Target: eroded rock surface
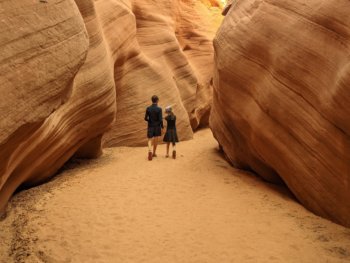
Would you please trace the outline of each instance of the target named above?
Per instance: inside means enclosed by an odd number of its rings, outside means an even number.
[[[268,181],[284,181],[299,200],[308,208],[318,214],[350,227],[350,61],[350,2],[346,0],[335,1],[303,0],[247,0],[239,1],[229,9],[214,41],[215,52],[214,94],[213,108],[210,119],[211,128],[230,161],[236,166],[253,170]]]
[[[0,1],[0,91],[0,212],[4,209],[9,198],[20,184],[31,185],[41,182],[51,176],[74,154],[84,157],[95,157],[101,154],[102,135],[111,127],[104,140],[105,146],[126,145],[142,145],[146,140],[146,124],[143,119],[145,107],[150,103],[150,97],[156,93],[161,99],[161,106],[172,104],[177,115],[179,136],[181,140],[192,138],[192,129],[207,123],[210,109],[213,58],[212,37],[221,20],[219,16],[221,9],[217,1],[181,0],[164,1],[118,0],[52,0],[48,1],[17,0],[13,1]]]
[[[0,3],[1,36],[0,41],[0,80],[1,86],[0,115],[0,210],[3,210],[10,196],[20,184],[34,185],[52,176],[76,151],[82,156],[95,157],[101,153],[101,136],[114,119],[116,107],[113,67],[114,63],[109,54],[111,49],[106,43],[94,6],[93,1],[49,1],[45,2],[26,0],[19,1],[6,1]]]
[[[107,23],[118,17],[115,26],[106,27],[105,35],[114,35],[113,43],[117,45],[115,50],[117,58],[115,69],[115,76],[118,108],[116,120],[111,129],[104,137],[104,146],[115,146],[120,145],[135,146],[146,145],[146,125],[143,119],[145,109],[150,103],[151,96],[157,94],[160,98],[160,106],[173,105],[174,111],[178,118],[178,132],[181,141],[192,138],[192,129],[196,129],[200,125],[208,124],[212,93],[213,47],[212,40],[221,20],[220,15],[221,9],[217,1],[179,0],[164,0],[160,1],[144,0],[134,0],[121,4],[113,1],[107,2],[98,1],[96,6],[100,7]],[[112,8],[112,3],[119,6]],[[118,11],[123,13],[117,15]]]

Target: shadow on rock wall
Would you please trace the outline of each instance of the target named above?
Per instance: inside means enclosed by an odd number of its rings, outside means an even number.
[[[268,181],[276,182],[282,179],[303,205],[317,214],[331,219],[346,226],[350,227],[350,52],[350,2],[346,0],[337,1],[271,0],[240,1],[229,9],[214,41],[215,51],[215,61],[213,107],[210,119],[211,129],[231,162],[236,166],[242,168],[250,168]]]
[[[143,119],[144,110],[152,94],[159,94],[162,105],[173,104],[179,121],[179,134],[182,140],[192,138],[192,130],[208,119],[211,98],[212,38],[219,21],[220,8],[213,8],[209,2],[177,0],[169,1],[131,1],[107,0],[103,1],[83,0],[56,0],[48,1],[16,0],[0,2],[1,37],[0,42],[0,81],[1,85],[0,112],[0,211],[3,211],[10,197],[19,185],[31,186],[48,179],[74,154],[81,157],[96,157],[101,155],[102,134],[110,130],[103,140],[105,146],[118,145],[141,145],[145,140],[144,132],[146,125]]]

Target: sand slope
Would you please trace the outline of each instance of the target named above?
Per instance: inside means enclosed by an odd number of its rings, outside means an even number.
[[[313,215],[292,199],[289,194],[282,189],[265,183],[256,177],[230,167],[217,151],[217,144],[208,129],[195,134],[195,140],[179,143],[177,160],[167,159],[161,156],[151,162],[146,161],[146,148],[118,148],[106,149],[102,158],[91,161],[86,161],[79,165],[73,164],[52,181],[46,184],[17,194],[9,204],[8,217],[0,222],[0,262],[184,262],[350,262],[350,230]]]

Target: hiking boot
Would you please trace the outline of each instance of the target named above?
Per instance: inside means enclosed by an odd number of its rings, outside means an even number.
[[[152,159],[152,152],[148,152],[148,160],[151,161]]]
[[[173,159],[176,159],[176,152],[177,151],[173,150],[172,155]]]

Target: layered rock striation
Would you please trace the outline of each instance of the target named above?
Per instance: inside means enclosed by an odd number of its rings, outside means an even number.
[[[211,2],[190,0],[163,1],[75,0],[52,0],[48,1],[17,0],[13,1],[0,1],[0,89],[1,93],[0,102],[0,211],[4,210],[5,205],[12,194],[20,185],[30,186],[42,182],[51,176],[74,154],[81,157],[95,157],[101,155],[101,142],[103,134],[110,129],[104,140],[104,145],[142,145],[145,141],[146,124],[143,120],[144,111],[153,94],[160,95],[161,105],[172,104],[177,115],[179,135],[182,140],[192,138],[192,129],[208,122],[211,94],[211,74],[213,51],[211,41],[219,21],[220,7],[213,7]]]
[[[19,185],[32,185],[42,182],[51,176],[74,154],[85,157],[97,157],[101,152],[101,139],[102,135],[115,118],[116,105],[113,72],[114,62],[110,55],[111,48],[106,42],[92,1],[52,1],[44,2],[25,0],[23,1],[6,1],[0,3],[1,38],[0,43],[0,79],[1,85],[0,116],[0,211],[4,210],[5,204]]]
[[[301,203],[317,214],[331,219],[346,226],[350,226],[350,60],[350,2],[346,0],[335,1],[303,0],[247,0],[238,2],[229,9],[214,41],[215,61],[213,107],[210,119],[210,125],[216,138],[219,142],[230,161],[237,167],[253,170],[267,180],[274,182],[284,181]]]
[[[212,93],[213,48],[212,40],[221,20],[219,16],[221,8],[212,3],[204,1],[188,0],[155,1],[149,0],[133,0],[120,5],[123,15],[118,15],[118,23],[113,27],[105,27],[108,31],[107,35],[115,35],[113,42],[116,46],[117,60],[115,66],[115,78],[118,108],[116,120],[111,129],[104,137],[104,146],[135,146],[146,145],[146,125],[143,119],[146,107],[151,103],[150,98],[155,94],[160,97],[160,106],[172,105],[178,120],[177,126],[180,140],[192,139],[192,130],[199,126],[208,124]],[[96,5],[101,7],[101,13],[105,17],[109,17],[105,21],[109,23],[116,15],[117,10],[105,7],[111,3],[102,4],[99,0]]]

